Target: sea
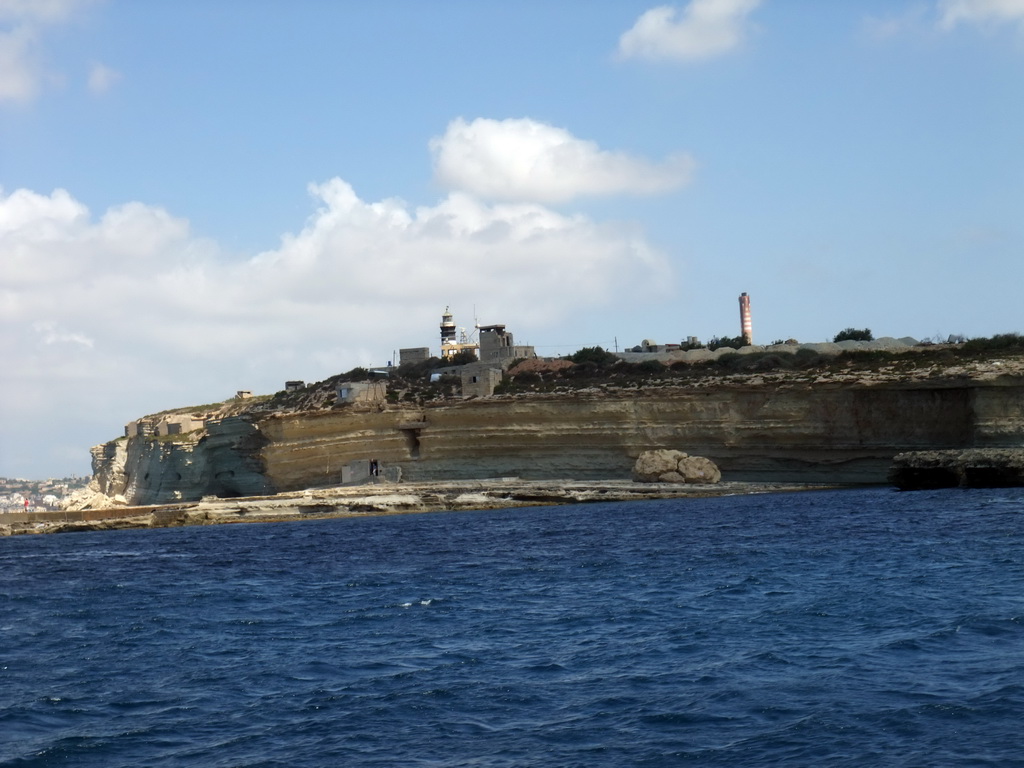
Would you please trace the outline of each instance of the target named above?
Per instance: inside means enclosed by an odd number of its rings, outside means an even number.
[[[0,766],[227,767],[414,766],[436,768],[702,766],[1024,766],[1024,489],[907,491],[873,488],[691,499],[0,538]]]

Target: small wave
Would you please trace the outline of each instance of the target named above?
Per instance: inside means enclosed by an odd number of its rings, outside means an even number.
[[[725,723],[737,719],[731,716],[719,715],[698,711],[691,712],[662,712],[644,715],[639,718],[640,722],[658,727],[701,726],[705,726],[717,723]]]
[[[432,606],[441,602],[439,598],[427,598],[422,600],[404,602],[399,604],[399,607],[406,609],[411,608],[415,606],[428,607]]]
[[[563,665],[555,662],[549,662],[547,663],[539,663],[525,666],[523,669],[528,672],[548,673],[563,672],[568,669]]]
[[[1024,706],[1020,549],[1024,542],[1024,515],[975,515],[953,534],[950,523],[965,518],[961,494],[926,497],[858,492],[689,501],[684,508],[719,514],[681,514],[675,503],[626,505],[631,525],[595,506],[480,516],[407,516],[214,530],[187,529],[27,542],[46,558],[19,562],[0,553],[13,594],[0,603],[0,765],[160,766],[321,765],[515,766],[728,765],[954,765],[1019,762],[1019,714]],[[167,547],[193,553],[199,567],[171,560],[151,565]],[[421,542],[448,542],[459,541],[442,552]],[[105,543],[81,558],[80,549],[102,539]],[[556,524],[566,535],[538,535]],[[13,539],[5,552],[28,546]]]

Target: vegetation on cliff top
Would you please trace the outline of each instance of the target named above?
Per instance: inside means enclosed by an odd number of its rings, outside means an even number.
[[[499,395],[569,392],[595,388],[604,390],[627,389],[654,385],[681,386],[699,381],[706,382],[717,380],[738,382],[749,376],[772,375],[792,382],[811,382],[837,375],[880,374],[891,376],[922,374],[941,376],[953,366],[1009,355],[1024,355],[1024,336],[1012,333],[950,345],[927,345],[908,350],[849,350],[836,354],[824,354],[804,347],[792,352],[728,352],[708,361],[666,363],[653,359],[631,363],[600,347],[584,347],[555,365],[514,364],[494,392]],[[455,367],[435,357],[422,362],[394,367],[380,379],[388,403],[423,404],[451,399],[460,396],[460,381]],[[367,381],[374,376],[364,368],[356,368],[293,393],[279,393],[253,410],[290,411],[348,407],[336,402],[336,388],[343,382]],[[734,339],[720,339],[720,346],[729,347]],[[870,329],[846,329],[855,333],[870,333]]]
[[[882,374],[895,377],[915,374],[939,377],[950,375],[949,371],[959,365],[982,362],[1001,356],[1024,357],[1024,336],[1013,333],[951,345],[928,345],[906,350],[849,350],[834,354],[823,354],[804,347],[794,352],[776,352],[726,353],[708,361],[664,363],[653,359],[633,363],[618,359],[615,363],[598,366],[591,362],[594,352],[588,351],[584,361],[567,368],[546,371],[510,369],[509,374],[496,390],[496,394],[515,394],[533,392],[554,392],[584,388],[612,389],[645,386],[654,383],[666,385],[682,385],[699,380],[729,380],[758,375],[776,374],[789,381],[817,381],[831,376],[861,374],[867,376]]]
[[[814,382],[832,376],[870,375],[931,377],[969,374],[964,372],[949,374],[958,367],[998,359],[1020,359],[1024,367],[1024,336],[1014,332],[952,344],[927,344],[908,350],[849,350],[836,354],[823,354],[804,347],[792,352],[729,352],[705,361],[667,363],[654,359],[631,363],[598,346],[582,348],[572,355],[546,364],[541,360],[517,361],[494,392],[499,395],[571,392],[586,389],[614,390],[654,386],[682,386],[700,381],[704,385],[717,379],[737,383],[746,377],[773,375],[781,381]],[[337,389],[342,383],[377,381],[384,390],[384,403],[424,404],[459,397],[461,381],[456,366],[435,357],[422,362],[394,367],[382,373],[359,367],[297,390],[246,400],[229,400],[224,403],[168,410],[162,413],[217,411],[220,415],[342,409],[351,406],[337,401]],[[194,434],[175,435],[167,440],[194,440]],[[735,339],[718,339],[718,346],[729,347]],[[870,334],[870,330],[845,329],[855,333]]]
[[[872,341],[874,338],[870,328],[860,329],[849,327],[836,334],[833,340],[836,343],[847,340],[858,341]]]

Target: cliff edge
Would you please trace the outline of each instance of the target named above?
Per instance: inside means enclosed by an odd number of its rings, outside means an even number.
[[[886,483],[893,456],[911,451],[1024,447],[1024,357],[1011,355],[970,360],[910,353],[904,356],[843,356],[795,370],[773,370],[753,360],[754,370],[651,365],[616,365],[613,373],[583,368],[528,372],[510,377],[502,395],[463,399],[447,391],[410,393],[389,381],[388,398],[369,403],[338,403],[331,386],[311,386],[306,394],[268,400],[228,417],[208,421],[203,429],[185,436],[123,438],[93,449],[94,478],[83,506],[160,504],[216,497],[250,496],[338,485],[353,480],[352,467],[371,467],[409,481],[458,481],[488,478],[627,480],[637,457],[646,450],[671,449],[707,457],[721,469],[724,480],[753,482]]]

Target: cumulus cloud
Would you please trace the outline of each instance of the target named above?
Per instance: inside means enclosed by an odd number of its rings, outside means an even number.
[[[951,29],[961,24],[972,24],[991,25],[1009,23],[1024,25],[1024,0],[941,0],[938,6],[940,28]]]
[[[0,0],[0,102],[27,102],[36,97],[47,77],[42,61],[42,31],[46,26],[65,22],[80,8],[89,4],[92,0]]]
[[[0,0],[0,22],[28,22],[55,23],[67,20],[77,9],[87,5],[95,0]]]
[[[111,89],[121,78],[121,73],[101,63],[94,63],[90,70],[88,78],[88,86],[90,91],[97,94],[105,93]]]
[[[458,191],[429,206],[412,207],[398,199],[365,202],[346,181],[336,178],[310,187],[314,210],[305,223],[271,249],[242,260],[228,258],[216,244],[196,237],[183,220],[158,207],[129,202],[96,215],[68,192],[0,191],[0,253],[4,253],[4,279],[0,286],[0,355],[4,360],[0,421],[5,424],[4,451],[53,422],[53,408],[73,408],[97,422],[99,432],[82,438],[66,428],[48,438],[55,446],[78,438],[84,464],[88,445],[118,436],[119,424],[150,411],[230,397],[237,388],[273,393],[292,377],[316,380],[358,365],[384,364],[400,346],[436,346],[440,310],[450,303],[460,324],[472,325],[474,305],[482,322],[505,322],[524,344],[555,335],[554,327],[571,317],[641,307],[666,291],[671,278],[667,260],[634,231],[529,203],[490,204]]]
[[[7,101],[29,101],[36,95],[38,88],[37,66],[33,54],[35,39],[32,31],[23,27],[6,30],[0,29],[0,103]]]
[[[693,0],[682,10],[669,6],[661,6],[645,11],[633,26],[619,38],[618,55],[623,58],[662,59],[688,61],[710,58],[730,52],[741,45],[748,31],[748,15],[760,5],[761,0]]]
[[[875,16],[869,15],[864,18],[862,28],[868,37],[881,41],[897,37],[910,32],[926,29],[931,23],[929,17],[931,10],[928,6],[921,4],[916,4],[903,9],[899,12],[886,15]]]
[[[43,344],[47,345],[67,343],[73,343],[89,348],[93,347],[94,341],[81,333],[72,333],[63,328],[58,327],[57,324],[51,321],[40,321],[33,324],[33,328],[38,334]]]
[[[447,188],[466,191],[485,199],[550,203],[564,202],[578,197],[617,194],[653,194],[667,191],[685,184],[691,176],[694,161],[686,154],[675,154],[658,163],[624,153],[602,150],[596,143],[578,138],[565,130],[526,118],[498,120],[480,118],[469,122],[459,118],[450,123],[444,135],[430,141],[436,179]]]
[[[91,221],[88,209],[64,190],[58,189],[48,196],[20,189],[5,198],[0,191],[0,250],[5,256],[5,285],[27,291],[39,286],[76,286],[87,276],[104,271],[123,277],[144,274],[171,254],[187,238],[187,222],[172,217],[163,210],[136,203],[111,208],[95,223]]]

